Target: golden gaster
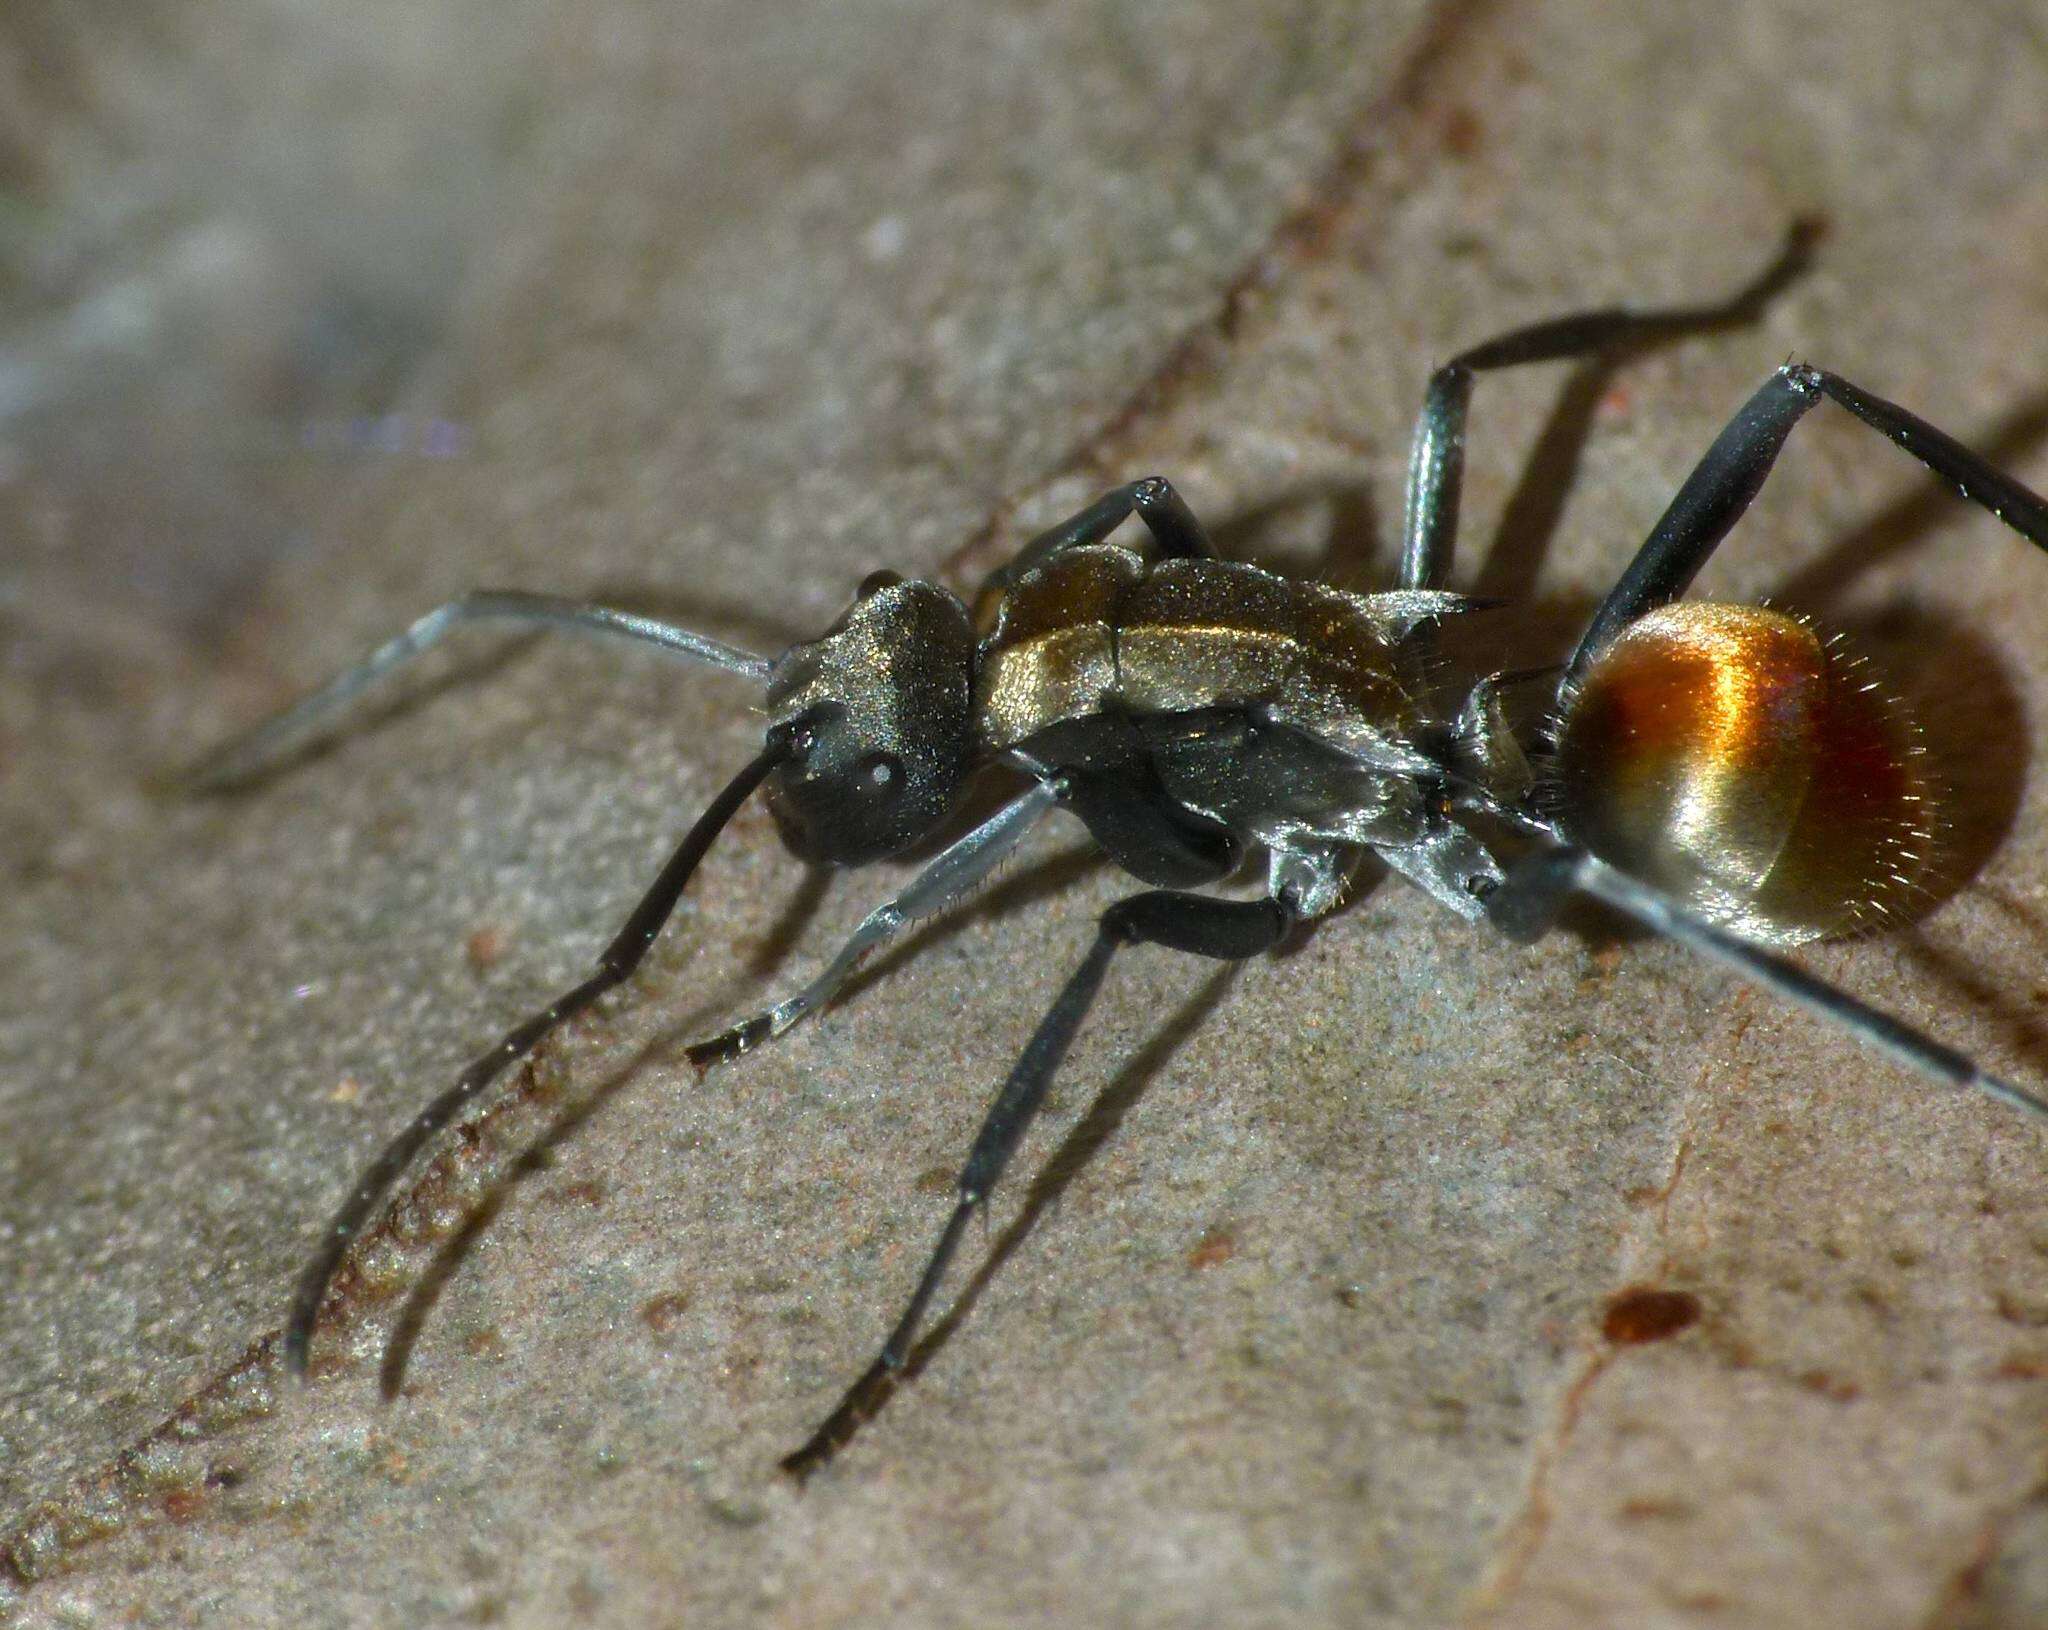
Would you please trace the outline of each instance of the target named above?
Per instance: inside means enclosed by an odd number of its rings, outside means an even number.
[[[1859,660],[1797,618],[1759,607],[1682,600],[1638,619],[1598,656],[1564,706],[1557,750],[1565,827],[1575,842],[1709,916],[1767,944],[1789,945],[1866,926],[1917,882],[1930,848],[1929,805],[1918,734],[1902,706],[1876,686]]]

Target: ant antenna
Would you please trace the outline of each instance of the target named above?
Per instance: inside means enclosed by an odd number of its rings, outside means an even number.
[[[469,592],[428,612],[324,686],[173,778],[174,790],[188,794],[218,792],[251,781],[276,766],[319,725],[400,666],[414,659],[461,625],[493,622],[532,628],[558,628],[644,642],[765,684],[773,666],[767,659],[657,619],[619,609],[555,596],[506,589]]]

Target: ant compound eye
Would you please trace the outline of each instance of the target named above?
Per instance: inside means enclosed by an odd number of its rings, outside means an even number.
[[[901,574],[887,569],[883,569],[872,572],[864,578],[858,586],[856,593],[856,599],[866,599],[874,594],[904,581]]]
[[[918,767],[896,755],[882,750],[848,751],[855,745],[829,731],[816,745],[811,759],[790,764],[784,775],[771,784],[770,803],[792,847],[804,857],[850,863],[887,853],[909,841],[902,831],[906,808],[915,806],[920,780]]]

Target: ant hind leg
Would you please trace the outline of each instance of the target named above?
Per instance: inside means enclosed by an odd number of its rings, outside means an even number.
[[[2032,1114],[2048,1117],[2048,1100],[1981,1068],[1970,1058],[1803,969],[1791,960],[1704,920],[1661,891],[1639,881],[1581,849],[1554,845],[1537,851],[1516,865],[1487,901],[1487,916],[1505,936],[1525,944],[1543,937],[1574,893],[1592,898],[1703,957],[1726,966],[1746,980],[1804,1008],[1831,1025],[1925,1077],[1948,1087],[1973,1089]]]
[[[1560,682],[1560,695],[1569,690],[1606,646],[1630,623],[1680,597],[1762,488],[1793,427],[1825,396],[1875,429],[2028,541],[2048,550],[2048,501],[1926,421],[1832,373],[1799,362],[1780,367],[1736,413],[1686,480],[1623,574],[1596,610]]]
[[[1407,478],[1403,552],[1399,580],[1400,589],[1442,589],[1449,576],[1457,528],[1467,416],[1476,375],[1496,369],[1628,351],[1755,321],[1766,304],[1805,270],[1820,232],[1816,221],[1795,221],[1779,256],[1762,274],[1727,300],[1706,305],[1649,310],[1615,308],[1575,313],[1514,329],[1460,353],[1432,374],[1412,439]]]

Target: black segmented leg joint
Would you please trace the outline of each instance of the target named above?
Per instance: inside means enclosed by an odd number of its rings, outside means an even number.
[[[1817,396],[1824,391],[1824,382],[1822,373],[1810,364],[1798,361],[1784,363],[1777,372],[1791,387],[1808,396]]]
[[[1579,852],[1565,847],[1540,851],[1519,862],[1504,881],[1487,896],[1486,909],[1489,922],[1507,938],[1527,945],[1541,939],[1554,925],[1567,899],[1577,886],[1581,858]]]

